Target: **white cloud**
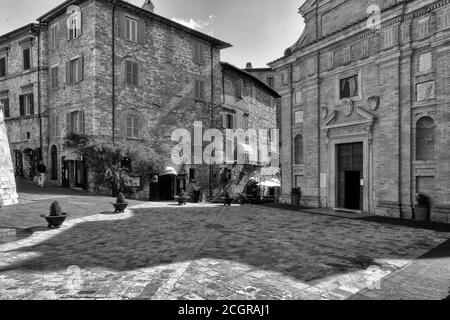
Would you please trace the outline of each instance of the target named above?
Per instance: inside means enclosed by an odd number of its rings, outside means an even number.
[[[192,29],[198,30],[210,26],[214,21],[215,17],[214,15],[210,15],[207,20],[203,20],[190,18],[191,19],[187,20],[176,18],[171,19],[175,22],[179,23]]]

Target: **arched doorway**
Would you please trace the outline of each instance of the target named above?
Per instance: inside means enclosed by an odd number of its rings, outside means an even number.
[[[34,177],[36,167],[35,158],[35,154],[34,150],[30,149],[25,149],[23,152],[23,175],[25,179],[30,179],[31,181]]]
[[[52,146],[51,151],[51,180],[55,181],[58,180],[58,151],[56,146]]]
[[[17,177],[22,179],[24,178],[23,169],[23,159],[22,152],[19,150],[14,150],[14,159],[15,177]]]

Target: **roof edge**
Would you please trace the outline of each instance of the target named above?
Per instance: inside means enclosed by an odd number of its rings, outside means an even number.
[[[225,49],[233,46],[231,44],[218,39],[196,30],[190,28],[174,21],[170,19],[144,9],[127,2],[120,0],[96,0],[106,2],[110,4],[119,6],[125,9],[130,9],[136,11],[141,14],[156,20],[160,22],[176,28],[182,31],[193,35],[197,37],[212,43],[221,49]],[[51,18],[53,15],[58,14],[66,7],[72,4],[79,3],[87,0],[68,0],[66,1],[37,19],[39,21],[45,21]]]
[[[273,95],[277,98],[281,98],[281,95],[271,87],[261,80],[255,76],[250,73],[231,64],[226,62],[220,62],[223,67],[229,68],[242,74],[250,78],[261,85],[262,86]]]

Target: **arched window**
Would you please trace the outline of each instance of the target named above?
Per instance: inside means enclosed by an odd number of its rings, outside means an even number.
[[[67,38],[69,41],[77,38],[81,36],[82,31],[81,29],[82,23],[81,10],[78,6],[74,5],[68,7],[67,12],[68,16],[67,21]]]
[[[416,128],[416,160],[420,161],[433,160],[435,159],[435,125],[434,120],[430,117],[422,117],[417,121]]]
[[[297,135],[295,138],[294,144],[294,148],[295,162],[296,165],[300,165],[304,164],[304,155],[303,136],[301,135]]]

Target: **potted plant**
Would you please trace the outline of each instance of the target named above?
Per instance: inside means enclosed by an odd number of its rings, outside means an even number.
[[[68,216],[67,213],[63,213],[61,208],[58,202],[54,201],[56,202],[53,202],[50,208],[50,212],[49,216],[41,215],[41,217],[45,218],[48,223],[48,228],[60,228]]]
[[[302,195],[301,190],[301,188],[297,187],[292,189],[292,205],[299,207],[300,205],[300,200]]]
[[[422,221],[427,221],[429,220],[430,206],[430,199],[427,195],[419,193],[416,197],[417,203],[414,208],[415,218],[415,220]]]
[[[116,203],[113,203],[113,205],[115,209],[115,213],[123,213],[127,207],[128,205],[128,203],[126,201],[125,195],[121,192],[122,193],[119,193],[116,199]]]

